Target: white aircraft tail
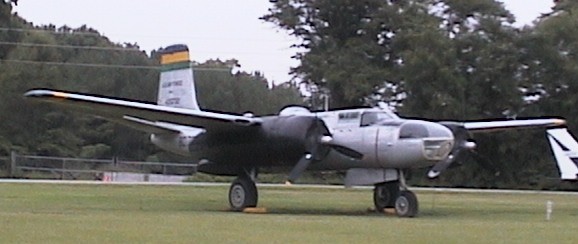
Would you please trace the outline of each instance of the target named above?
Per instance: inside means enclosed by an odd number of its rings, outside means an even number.
[[[197,102],[192,66],[189,56],[188,46],[181,44],[172,45],[160,50],[161,58],[161,70],[158,94],[157,104],[170,107],[187,108],[189,109],[200,110],[199,106]]]
[[[566,180],[578,180],[578,143],[575,139],[569,132],[566,128],[557,128],[553,129],[547,129],[547,136],[553,152],[556,159],[559,170],[561,175],[561,179]]]

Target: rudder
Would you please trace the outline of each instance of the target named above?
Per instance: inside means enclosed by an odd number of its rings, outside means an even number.
[[[159,52],[161,56],[161,71],[159,80],[159,84],[157,104],[170,107],[186,108],[196,110],[200,110],[196,97],[195,85],[194,81],[192,65],[189,56],[189,51],[187,46],[183,44],[178,44],[176,45],[172,45],[160,50]]]

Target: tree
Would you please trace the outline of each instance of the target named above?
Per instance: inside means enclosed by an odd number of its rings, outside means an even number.
[[[7,42],[16,42],[22,37],[22,33],[15,31],[11,31],[10,28],[18,29],[25,25],[23,20],[12,15],[12,9],[12,4],[11,6],[12,1],[0,1],[0,27],[7,29],[0,32],[0,40]],[[0,59],[4,59],[9,51],[15,47],[12,45],[0,45]]]
[[[1,41],[17,43],[26,43],[28,45],[0,45],[0,82],[3,101],[0,105],[0,114],[5,120],[0,125],[0,151],[7,153],[12,149],[24,153],[59,156],[106,158],[117,157],[133,159],[171,159],[150,143],[147,134],[76,112],[53,108],[45,104],[33,104],[21,95],[31,88],[47,88],[59,90],[69,90],[82,93],[95,94],[154,103],[157,95],[159,74],[157,53],[153,52],[150,56],[139,49],[138,45],[127,43],[120,44],[111,42],[96,30],[86,26],[71,28],[67,26],[57,27],[53,25],[35,27],[19,17],[10,13],[11,7],[4,2],[0,2],[0,26],[20,30],[11,32],[0,32]],[[232,75],[227,62],[210,61],[200,67],[207,66],[207,70],[197,72],[201,103],[207,108],[220,109],[234,113],[249,111],[260,113],[274,113],[280,109],[280,103],[301,101],[296,89],[290,86],[279,86],[274,89],[269,89],[267,80],[259,73],[251,74],[243,72]],[[262,103],[263,99],[271,99],[271,103]]]
[[[300,78],[305,84],[322,88],[328,88],[331,94],[331,107],[338,107],[362,105],[367,104],[367,98],[374,94],[386,93],[399,84],[388,86],[387,84],[395,81],[391,72],[392,67],[398,65],[399,59],[397,50],[392,46],[392,41],[400,30],[400,23],[410,14],[402,14],[403,11],[413,11],[417,14],[420,8],[409,1],[382,1],[378,0],[362,1],[343,0],[335,1],[322,0],[318,1],[283,0],[275,2],[269,13],[261,18],[277,25],[299,39],[300,43],[293,45],[303,51],[296,54],[295,58],[301,61],[300,65],[292,70],[296,77]]]
[[[527,111],[532,114],[546,116],[559,116],[565,118],[568,122],[569,130],[576,133],[578,125],[574,122],[578,121],[578,115],[573,112],[578,101],[576,97],[578,90],[578,80],[574,77],[578,77],[578,30],[578,16],[576,16],[578,5],[570,4],[574,1],[560,1],[560,3],[567,2],[563,11],[555,8],[552,13],[536,22],[536,26],[532,28],[526,28],[523,32],[523,38],[520,42],[523,47],[521,62],[524,66],[519,75],[526,85],[522,88],[526,94]],[[553,159],[549,156],[535,167],[537,171],[544,172],[546,176],[557,177],[556,167],[553,166]],[[544,155],[552,155],[546,147],[539,150]],[[534,137],[536,141],[543,140],[543,135]],[[537,150],[530,150],[530,155],[535,155]]]
[[[457,0],[383,1],[312,1],[284,0],[275,2],[269,12],[263,19],[274,23],[301,40],[294,45],[301,50],[296,56],[302,63],[292,71],[308,84],[327,88],[331,93],[334,106],[370,104],[371,99],[395,100],[401,113],[413,117],[425,117],[437,120],[471,120],[493,118],[510,118],[549,115],[548,110],[541,110],[538,103],[529,102],[532,95],[544,90],[546,86],[527,79],[530,69],[527,63],[529,43],[525,32],[512,27],[514,18],[500,2],[492,0],[461,1]],[[515,185],[525,181],[530,172],[544,167],[536,158],[548,158],[548,152],[523,142],[543,140],[543,133],[519,132],[509,132],[490,135],[476,135],[479,147],[481,165],[471,164],[443,175],[443,180],[455,185],[472,186]],[[545,41],[541,43],[555,44],[534,54],[553,55],[549,50],[561,45]],[[577,43],[569,38],[567,43]],[[564,75],[572,74],[565,70]],[[563,63],[556,61],[554,65]]]
[[[199,64],[194,67],[194,72],[198,98],[200,106],[204,109],[220,111],[239,114],[240,113],[250,112],[259,115],[277,113],[282,107],[293,104],[301,105],[303,102],[296,88],[288,84],[274,85],[273,88],[269,88],[268,81],[258,72],[251,74],[244,72],[237,72],[232,75],[232,67],[238,66],[237,61],[233,60],[222,61],[218,60],[209,60],[204,63]]]

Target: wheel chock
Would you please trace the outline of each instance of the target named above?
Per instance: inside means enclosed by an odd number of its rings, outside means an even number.
[[[367,209],[368,214],[369,213],[382,213],[386,215],[396,215],[396,213],[395,208],[385,208],[381,210],[383,211],[378,211],[374,208],[371,207]]]
[[[250,207],[252,208],[247,208],[243,209],[243,213],[259,214],[263,214],[267,213],[267,209],[266,208],[258,207]]]

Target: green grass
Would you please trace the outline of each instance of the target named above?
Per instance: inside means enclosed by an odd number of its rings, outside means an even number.
[[[228,212],[227,187],[166,186],[84,185],[34,184],[1,183],[0,188],[0,243],[7,243],[322,243],[485,243],[577,243],[578,237],[578,199],[577,195],[462,193],[417,192],[420,203],[420,217],[410,219],[367,212],[372,205],[371,190],[339,189],[306,189],[291,187],[260,187],[260,206],[268,208],[268,214],[248,214]],[[545,221],[545,205],[548,200],[555,202],[551,221]]]

